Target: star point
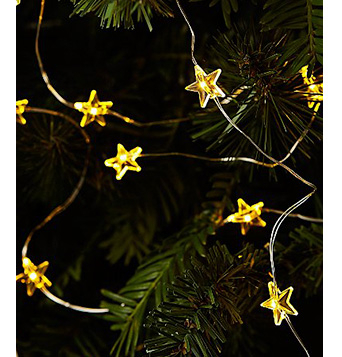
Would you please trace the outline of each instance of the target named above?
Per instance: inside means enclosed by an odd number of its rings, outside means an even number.
[[[184,88],[189,91],[198,92],[199,95],[200,107],[205,108],[209,100],[209,99],[213,99],[217,97],[225,97],[225,93],[218,87],[216,83],[222,71],[220,68],[216,70],[207,75],[204,71],[199,65],[195,65],[194,69],[195,73],[196,82],[193,83]]]
[[[258,226],[265,227],[267,223],[260,218],[261,213],[261,209],[264,205],[263,201],[250,206],[244,201],[241,197],[238,201],[238,212],[230,215],[225,219],[226,222],[237,223],[241,223],[241,234],[245,236],[251,226]]]
[[[289,301],[293,292],[293,287],[290,287],[281,292],[275,284],[271,280],[268,284],[270,298],[262,303],[260,306],[273,310],[273,314],[275,325],[279,326],[287,314],[298,315],[298,313]]]
[[[23,114],[28,103],[28,101],[27,99],[23,99],[23,100],[16,101],[16,121],[20,124],[24,125],[26,124],[26,120],[23,116]]]
[[[27,292],[28,296],[32,296],[36,289],[36,288],[41,289],[46,285],[51,287],[52,283],[44,276],[49,264],[50,263],[46,261],[37,266],[35,266],[29,258],[23,257],[22,261],[22,265],[24,270],[24,272],[16,276],[16,281],[19,281],[23,283],[26,283],[27,287]]]
[[[140,156],[143,148],[137,147],[129,151],[126,150],[123,145],[119,143],[117,146],[117,153],[116,157],[105,160],[105,165],[108,167],[112,167],[116,172],[116,179],[120,181],[128,170],[139,172],[141,171],[141,168],[135,160]]]
[[[89,98],[88,102],[75,102],[73,107],[84,114],[81,120],[80,126],[83,127],[89,124],[95,120],[99,125],[104,126],[107,124],[103,115],[107,114],[109,108],[114,104],[110,101],[100,102],[97,96],[96,90],[92,90]]]

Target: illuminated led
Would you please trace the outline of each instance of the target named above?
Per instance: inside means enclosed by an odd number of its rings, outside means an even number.
[[[225,93],[218,87],[216,83],[222,71],[219,69],[207,75],[202,68],[198,65],[194,66],[196,82],[193,83],[184,88],[189,91],[198,92],[199,95],[200,107],[205,108],[209,100],[209,99],[213,99],[217,97],[225,97]]]
[[[298,315],[298,313],[289,301],[291,297],[293,291],[293,287],[288,288],[282,292],[276,287],[272,281],[268,282],[269,295],[270,293],[270,298],[261,304],[262,307],[267,308],[273,310],[273,314],[275,325],[279,326],[284,318],[286,317],[286,314]]]
[[[74,102],[74,107],[78,110],[80,110],[83,106],[81,102],[76,102],[75,104]]]
[[[26,257],[25,256],[22,260],[22,263],[24,268],[30,264],[30,259],[29,259]]]
[[[265,204],[262,202],[257,203],[251,206],[248,205],[244,200],[240,198],[237,202],[238,202],[238,212],[228,216],[224,221],[226,222],[239,223],[241,224],[241,231],[242,235],[246,234],[251,226],[258,226],[265,227],[267,223],[260,218],[261,211],[261,207]]]
[[[96,90],[92,90],[89,98],[88,102],[78,102],[74,103],[74,108],[78,110],[84,114],[81,121],[80,126],[83,127],[89,124],[94,121],[98,122],[101,126],[105,126],[106,124],[105,120],[103,115],[107,114],[109,109],[113,104],[111,101],[101,102],[98,99]]]
[[[16,121],[20,124],[24,125],[26,124],[26,120],[23,116],[23,114],[25,111],[25,107],[27,106],[28,102],[27,98],[22,100],[16,101]]]
[[[248,214],[244,217],[245,221],[246,222],[250,222],[252,219],[250,215]]]
[[[33,272],[29,274],[29,278],[33,281],[37,279],[37,274],[34,272]]]
[[[22,283],[26,283],[27,287],[27,295],[32,296],[36,288],[40,289],[44,287],[45,285],[50,286],[53,284],[46,278],[44,274],[48,267],[49,263],[46,261],[37,266],[34,265],[29,258],[23,256],[22,263],[24,270],[24,272],[16,276],[16,281],[21,281]]]
[[[116,171],[116,179],[119,180],[123,177],[128,170],[139,172],[141,171],[141,167],[137,164],[135,160],[139,157],[143,148],[137,147],[128,152],[120,142],[117,146],[117,156],[106,160],[105,162],[105,166],[114,168]]]

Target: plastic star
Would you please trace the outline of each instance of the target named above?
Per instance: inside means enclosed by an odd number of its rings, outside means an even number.
[[[26,120],[23,116],[22,114],[25,112],[25,107],[27,106],[28,102],[27,98],[22,100],[16,101],[16,121],[21,124],[24,125],[26,124]]]
[[[117,180],[121,180],[121,179],[129,169],[130,170],[140,172],[142,168],[134,161],[138,158],[142,151],[143,148],[137,147],[128,152],[120,142],[117,146],[117,156],[113,158],[107,159],[104,164],[108,167],[112,167],[117,171],[116,178]]]
[[[46,261],[37,266],[34,265],[28,257],[24,257],[22,261],[23,269],[24,267],[24,272],[16,276],[16,281],[20,281],[27,284],[27,292],[28,296],[32,296],[36,288],[41,289],[46,285],[51,286],[52,284],[44,275],[50,263]]]
[[[74,103],[74,107],[78,110],[84,114],[81,121],[80,126],[83,127],[89,124],[94,121],[96,121],[102,126],[106,125],[105,119],[104,119],[103,115],[107,114],[108,110],[113,104],[111,101],[101,102],[98,99],[96,90],[92,90],[89,98],[88,102],[78,102]]]
[[[298,313],[291,304],[289,300],[290,300],[293,291],[293,287],[288,288],[282,292],[277,288],[272,281],[268,283],[270,298],[261,304],[262,307],[267,308],[273,310],[273,314],[275,325],[279,326],[284,318],[286,317],[286,314],[298,315]]]
[[[189,91],[198,92],[199,95],[200,107],[205,108],[209,100],[209,99],[213,99],[217,97],[225,97],[225,93],[218,87],[216,83],[222,71],[221,69],[217,69],[217,70],[207,75],[202,68],[198,65],[194,66],[195,72],[196,82],[193,83],[184,88]]]
[[[308,105],[309,109],[314,107],[316,103],[319,105],[318,101],[319,102],[323,101],[323,83],[316,83],[316,77],[312,75],[309,79],[307,76],[308,68],[307,64],[306,66],[302,67],[299,72],[300,72],[303,78],[303,82],[308,85],[308,90],[306,96],[310,99],[314,100],[315,101],[310,101],[309,100]]]
[[[258,226],[265,227],[267,223],[260,218],[261,213],[261,209],[264,205],[263,201],[250,206],[244,201],[241,197],[238,201],[238,212],[235,213],[229,216],[225,219],[225,222],[240,223],[241,225],[241,231],[242,235],[246,234],[250,228],[250,226]]]

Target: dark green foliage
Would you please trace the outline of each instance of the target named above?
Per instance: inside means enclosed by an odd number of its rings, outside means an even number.
[[[279,264],[283,265],[288,274],[288,279],[294,286],[298,287],[297,292],[301,292],[307,297],[317,294],[323,287],[323,225],[312,224],[308,227],[304,226],[295,229],[290,235],[291,240],[287,247],[278,243],[277,249],[279,256]]]
[[[151,32],[152,28],[150,20],[153,16],[153,12],[169,17],[173,16],[172,12],[167,3],[162,0],[146,0],[142,1],[124,0],[70,0],[74,3],[75,8],[72,14],[77,14],[83,16],[89,13],[93,13],[97,16],[101,18],[101,26],[108,28],[112,26],[117,28],[123,26],[126,28],[134,28],[133,13],[136,17],[136,21],[140,22],[144,20]]]
[[[107,125],[103,128],[94,123],[85,128],[91,139],[91,153],[86,180],[77,198],[67,211],[36,233],[29,250],[35,263],[50,260],[48,274],[55,294],[73,303],[97,308],[103,294],[101,306],[108,307],[110,313],[103,315],[85,315],[53,304],[38,291],[31,299],[26,296],[23,284],[17,285],[18,353],[20,357],[43,356],[108,356],[111,350],[113,356],[201,356],[262,357],[273,356],[276,346],[279,357],[296,354],[297,341],[273,325],[272,312],[261,308],[260,303],[268,298],[269,258],[264,246],[269,237],[274,217],[268,216],[266,228],[251,229],[246,236],[241,236],[239,225],[229,224],[221,227],[222,218],[235,211],[236,198],[249,197],[252,203],[263,200],[268,207],[279,209],[288,207],[305,192],[301,183],[294,181],[280,168],[276,170],[278,182],[269,182],[267,175],[273,171],[244,163],[211,163],[179,157],[139,158],[141,173],[128,172],[121,181],[115,181],[115,172],[102,164],[105,159],[114,156],[117,143],[122,143],[129,149],[140,145],[146,153],[183,152],[205,156],[205,145],[211,156],[242,156],[262,158],[248,142],[228,124],[210,100],[207,109],[194,112],[199,108],[196,95],[185,91],[184,87],[193,81],[193,69],[190,57],[190,34],[174,1],[162,0],[71,0],[64,7],[62,2],[48,2],[41,35],[41,50],[46,69],[56,88],[69,100],[86,100],[90,89],[96,88],[102,100],[113,100],[113,110],[143,122],[175,118],[192,118],[180,125],[140,127],[127,124],[114,117],[106,117]],[[313,111],[307,104],[306,87],[297,69],[307,63],[318,83],[322,83],[322,5],[321,1],[212,0],[195,4],[180,0],[196,33],[195,55],[200,65],[208,71],[219,68],[223,70],[218,82],[227,95],[222,104],[232,118],[262,149],[276,158],[282,158],[311,121]],[[27,126],[17,126],[18,144],[18,230],[17,273],[21,272],[21,244],[34,224],[68,196],[80,176],[86,151],[83,139],[76,130],[63,120],[26,112]],[[292,218],[285,220],[276,242],[275,256],[278,282],[281,287],[294,286],[294,305],[299,311],[296,328],[308,347],[320,348],[320,326],[314,325],[308,297],[319,300],[322,288],[322,227],[318,225],[296,228],[298,221]],[[65,108],[50,95],[40,75],[34,55],[34,31],[31,25],[37,22],[39,3],[23,2],[18,8],[18,98],[28,98],[32,105],[55,109],[72,115],[78,122],[82,114]],[[319,186],[321,172],[320,147],[322,119],[322,106],[309,133],[296,150],[288,165]],[[151,30],[151,16],[155,15],[152,34],[142,25],[133,33],[122,28],[134,28],[139,21],[145,21]],[[300,213],[313,212],[314,199],[309,199]],[[71,3],[75,5],[73,13],[85,17],[68,19]],[[102,27],[120,29],[101,31],[94,15],[99,16]],[[242,86],[245,90],[232,99],[232,94]],[[176,17],[171,22],[162,16],[173,17],[170,6]],[[279,351],[280,338],[287,341]],[[306,214],[320,217],[321,212]]]
[[[105,317],[107,320],[114,322],[112,329],[121,331],[120,335],[113,347],[112,352],[115,356],[128,355],[133,356],[136,347],[143,321],[147,304],[153,296],[156,306],[166,299],[166,290],[165,283],[173,281],[174,275],[184,270],[186,263],[191,255],[197,250],[203,254],[203,246],[206,242],[208,231],[213,231],[213,223],[209,226],[197,223],[200,228],[196,228],[192,225],[182,231],[177,237],[177,241],[173,248],[169,247],[153,255],[140,265],[138,269],[131,279],[129,279],[124,288],[119,291],[119,295],[109,292],[103,291],[104,296],[114,301],[114,303],[103,302],[101,306],[109,308],[111,314]],[[123,308],[122,302],[126,305]]]
[[[146,351],[152,356],[171,356],[176,354],[200,356],[218,356],[222,349],[221,345],[225,343],[230,330],[235,328],[235,324],[242,324],[242,316],[260,303],[259,298],[255,298],[256,293],[262,284],[262,274],[255,269],[259,269],[267,263],[265,252],[259,251],[248,245],[235,256],[231,255],[226,246],[218,243],[213,247],[209,249],[205,259],[198,260],[195,256],[191,260],[192,268],[183,273],[168,289],[168,302],[164,302],[151,312],[147,319],[147,326],[159,335],[146,341]]]
[[[281,29],[288,36],[293,37],[293,40],[284,46],[284,50],[285,54],[289,53],[296,54],[296,58],[289,68],[289,72],[296,73],[299,69],[305,65],[309,65],[308,75],[310,76],[314,68],[317,60],[321,64],[323,64],[323,0],[290,0],[286,1],[278,0],[267,0],[264,6],[265,12],[260,22],[263,26],[263,31],[267,31],[275,29]],[[285,55],[283,60],[283,63],[287,60]]]
[[[133,356],[139,337],[143,323],[146,309],[148,305],[159,306],[161,302],[166,301],[167,297],[166,283],[172,283],[176,275],[182,273],[189,265],[190,259],[194,254],[205,255],[205,246],[207,242],[208,235],[214,234],[218,226],[218,220],[226,204],[234,179],[230,184],[226,182],[220,189],[220,195],[216,195],[216,201],[209,202],[202,214],[195,218],[193,222],[184,228],[178,233],[166,239],[161,247],[143,261],[133,276],[117,294],[103,290],[103,295],[111,300],[102,302],[102,306],[109,308],[110,312],[104,319],[114,322],[112,329],[121,331],[120,335],[113,346],[112,353],[116,356],[126,355]],[[222,181],[222,175],[215,175],[213,179],[213,186],[216,190]]]
[[[285,156],[291,147],[311,121],[315,111],[307,107],[307,99],[305,95],[307,88],[300,74],[289,74],[288,69],[295,60],[295,54],[284,53],[283,48],[289,41],[288,37],[281,37],[275,32],[260,33],[260,27],[241,23],[233,27],[234,31],[219,36],[213,48],[217,64],[223,71],[220,80],[222,88],[226,89],[228,97],[224,106],[233,121],[259,145],[264,151],[273,156],[281,158]],[[191,136],[195,139],[202,139],[211,144],[206,149],[218,151],[220,155],[237,156],[255,156],[263,159],[259,153],[255,153],[255,149],[229,124],[215,108],[209,108],[204,112],[194,113],[194,132]],[[312,129],[297,148],[306,157],[314,139],[321,139],[321,117],[316,115]],[[233,94],[240,88],[244,88],[237,96]],[[318,84],[323,80],[316,74]],[[284,65],[284,57],[288,63]],[[248,169],[252,168],[251,164]]]
[[[24,199],[34,201],[48,202],[51,206],[59,204],[69,195],[80,176],[83,168],[87,150],[87,146],[82,136],[77,129],[69,123],[62,119],[54,117],[50,115],[40,114],[26,113],[27,125],[18,127],[17,134],[17,150],[18,180],[23,186]]]
[[[101,226],[96,234],[101,240],[100,247],[108,251],[107,258],[112,264],[116,263],[121,257],[125,258],[124,263],[127,265],[133,257],[137,258],[139,262],[150,252],[151,245],[156,234],[164,226],[170,223],[174,217],[178,215],[182,207],[182,199],[185,189],[180,172],[175,169],[173,165],[163,165],[169,176],[161,174],[159,176],[147,174],[146,178],[140,177],[140,181],[131,186],[127,183],[128,189],[123,191],[117,196],[113,197],[106,205],[106,212],[103,217]],[[141,165],[151,165],[146,160]]]
[[[21,326],[17,328],[18,334],[26,333],[23,339],[19,341],[17,348],[19,356],[25,356],[29,357],[40,356],[52,356],[61,357],[65,356],[72,357],[102,357],[107,355],[108,346],[104,339],[104,336],[96,333],[97,329],[101,327],[104,323],[86,315],[79,319],[75,319],[75,315],[70,315],[70,311],[66,310],[56,310],[54,305],[50,302],[44,301],[43,305],[45,310],[45,314],[41,316],[32,318],[31,323],[31,329],[27,330]]]

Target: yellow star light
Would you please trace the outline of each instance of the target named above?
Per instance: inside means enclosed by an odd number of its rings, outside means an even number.
[[[273,310],[273,314],[275,325],[279,326],[284,318],[285,318],[286,314],[298,315],[298,313],[289,301],[291,297],[293,291],[293,287],[288,288],[282,292],[277,288],[271,280],[268,284],[270,298],[261,304],[262,307],[267,308]]]
[[[29,258],[25,257],[22,259],[22,263],[24,270],[24,272],[16,276],[16,281],[20,281],[27,284],[27,292],[28,296],[32,296],[36,288],[40,289],[44,287],[45,285],[50,286],[53,284],[44,276],[45,272],[48,268],[49,262],[46,261],[37,266],[34,265]]]
[[[26,124],[26,120],[23,116],[22,114],[25,112],[25,107],[27,106],[28,102],[27,98],[22,100],[16,101],[16,121],[21,124],[24,125]]]
[[[315,105],[317,103],[316,107],[317,107],[317,112],[320,103],[316,102],[320,102],[323,101],[323,83],[316,83],[316,77],[312,75],[309,79],[307,76],[308,68],[307,64],[306,66],[302,67],[299,72],[300,72],[303,78],[304,83],[308,85],[308,90],[306,96],[310,99],[315,100],[313,101],[309,101],[308,103],[308,107],[312,109]]]
[[[108,167],[112,167],[117,171],[116,178],[117,180],[121,180],[121,179],[129,169],[130,170],[140,172],[141,168],[135,160],[139,157],[143,148],[137,147],[128,152],[120,142],[117,146],[117,156],[113,158],[107,159],[104,164]]]
[[[222,71],[221,69],[217,69],[217,70],[207,75],[202,68],[198,65],[194,66],[196,82],[193,83],[184,88],[189,91],[198,92],[199,95],[200,107],[205,108],[209,100],[209,99],[213,99],[217,97],[225,97],[225,93],[218,87],[216,83]]]
[[[88,102],[75,102],[74,105],[75,108],[84,114],[81,121],[80,126],[83,127],[89,124],[94,121],[97,121],[101,126],[105,126],[106,124],[105,120],[103,116],[108,113],[108,109],[114,104],[111,101],[101,102],[98,99],[96,90],[92,90],[89,98]]]
[[[250,228],[250,226],[258,226],[265,227],[267,223],[260,218],[261,213],[261,209],[264,205],[263,201],[250,206],[244,201],[241,197],[238,201],[238,212],[235,213],[229,216],[225,219],[225,222],[237,223],[241,223],[241,231],[242,235],[246,234]]]

